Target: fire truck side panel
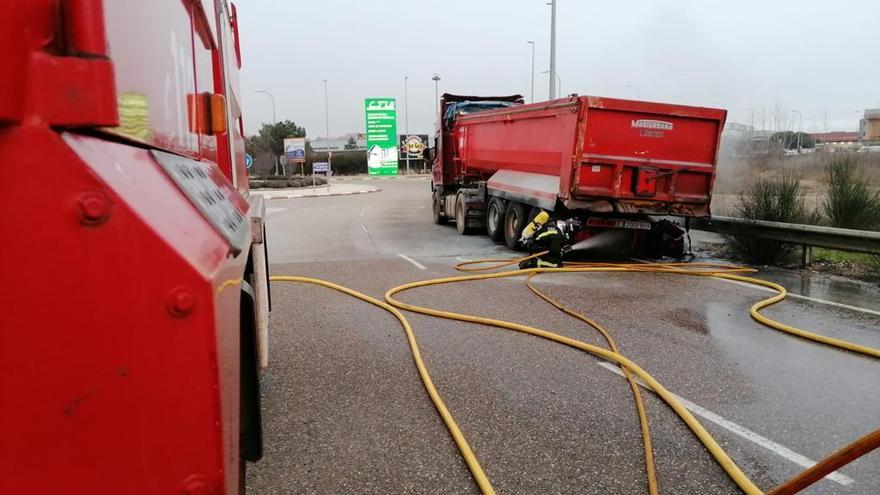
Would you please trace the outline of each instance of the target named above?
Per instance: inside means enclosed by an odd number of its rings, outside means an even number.
[[[194,53],[196,94],[215,93],[214,50],[212,46],[207,46],[197,32],[193,39]],[[218,137],[212,133],[200,131],[197,135],[199,142],[199,157],[219,165],[218,142]],[[220,74],[216,74],[218,78],[222,78]],[[194,18],[199,13],[194,13]]]
[[[210,493],[236,489],[238,463],[234,457],[237,445],[239,293],[246,252],[230,256],[230,246],[184,196],[147,150],[93,138],[61,135],[42,125],[11,127],[0,132],[0,154],[15,163],[4,192],[7,205],[19,205],[19,214],[6,216],[1,227],[19,238],[10,245],[11,268],[4,289],[27,297],[4,294],[2,299],[17,302],[9,306],[0,335],[0,388],[9,400],[0,410],[0,424],[5,425],[4,452],[18,454],[0,464],[0,493],[179,493],[202,486]],[[21,184],[40,183],[40,194]]]
[[[147,144],[194,157],[199,157],[199,139],[190,116],[191,97],[196,94],[194,47],[194,28],[188,3],[177,0],[155,0],[148,2],[133,0],[104,1],[104,11],[110,57],[115,65],[117,98],[119,103],[119,126],[108,130]]]

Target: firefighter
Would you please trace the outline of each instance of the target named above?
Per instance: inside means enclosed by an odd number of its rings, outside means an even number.
[[[562,267],[562,257],[566,238],[548,212],[542,210],[524,229],[520,241],[532,254],[544,251],[549,251],[542,256],[522,261],[519,265],[521,269],[546,267],[555,268]]]

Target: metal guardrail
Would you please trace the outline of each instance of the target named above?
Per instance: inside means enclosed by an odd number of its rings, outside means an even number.
[[[752,221],[739,218],[720,216],[716,216],[708,219],[693,219],[690,224],[693,229],[724,234],[737,235],[784,242],[804,246],[805,250],[805,264],[809,263],[808,247],[819,247],[837,250],[880,255],[880,232],[854,230],[811,225],[795,224],[766,221]]]

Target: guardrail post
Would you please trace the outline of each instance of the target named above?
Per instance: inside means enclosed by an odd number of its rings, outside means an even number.
[[[807,268],[811,265],[812,259],[812,246],[804,244],[802,247],[802,263],[801,265],[803,269]]]

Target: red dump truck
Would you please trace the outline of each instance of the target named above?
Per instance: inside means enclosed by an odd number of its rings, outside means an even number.
[[[0,424],[4,433],[0,453],[0,494],[232,494],[242,492],[245,461],[257,461],[262,453],[259,370],[267,355],[268,287],[262,198],[248,194],[238,79],[241,62],[236,8],[225,0],[28,0],[0,2],[0,59],[5,70],[0,82],[0,153],[4,168],[3,207],[3,310],[0,323]]]
[[[708,217],[720,138],[726,116],[725,110],[577,95],[561,99],[525,105],[520,95],[484,97],[444,94],[440,100],[441,120],[438,126],[432,184],[434,221],[439,224],[453,218],[459,232],[465,234],[484,229],[492,239],[516,248],[524,225],[541,209],[552,211],[558,220],[576,219],[575,242],[609,229],[629,230],[634,247],[655,246],[657,242],[649,242],[661,223],[653,220],[661,216]]]

